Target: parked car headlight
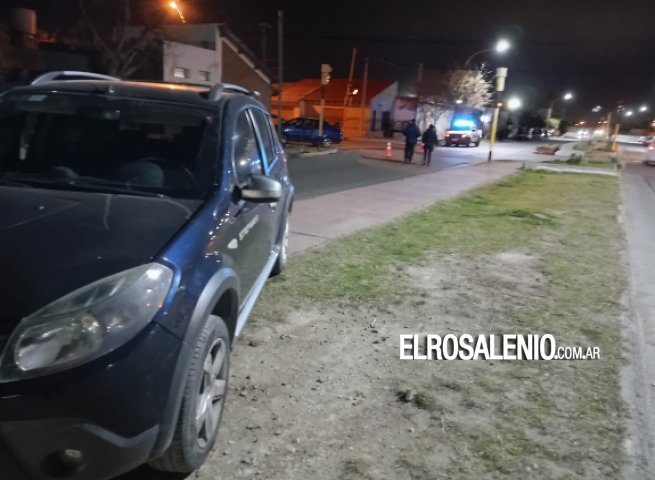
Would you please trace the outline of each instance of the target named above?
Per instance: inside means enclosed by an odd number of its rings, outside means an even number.
[[[117,348],[131,339],[150,322],[161,307],[171,287],[174,274],[170,268],[156,263],[152,263],[121,272],[83,287],[61,298],[23,319],[11,336],[5,347],[0,364],[0,382],[15,380],[47,374],[79,365],[99,357]]]

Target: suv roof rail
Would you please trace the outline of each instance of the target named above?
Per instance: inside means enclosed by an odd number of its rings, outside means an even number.
[[[210,91],[208,97],[210,101],[217,101],[222,93],[240,93],[257,97],[261,94],[257,91],[252,91],[238,85],[226,83],[218,83],[213,86]]]
[[[61,79],[71,78],[76,79],[90,79],[95,80],[118,81],[122,80],[119,78],[100,74],[78,71],[53,71],[41,75],[32,81],[30,85],[38,85]]]

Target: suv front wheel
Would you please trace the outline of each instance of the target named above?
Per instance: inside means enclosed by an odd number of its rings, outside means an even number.
[[[230,337],[226,324],[219,316],[210,315],[207,320],[196,342],[187,376],[179,417],[171,444],[163,455],[150,463],[151,467],[164,471],[190,473],[201,466],[211,451],[217,437],[222,414],[229,376]]]

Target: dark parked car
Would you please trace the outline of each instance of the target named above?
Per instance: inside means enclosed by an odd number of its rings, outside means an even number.
[[[325,122],[323,124],[323,130],[321,138],[319,138],[319,120],[310,118],[296,118],[283,122],[283,128],[282,139],[283,143],[293,142],[304,143],[309,143],[316,146],[329,146],[333,144],[339,144],[343,139],[343,133],[340,128]]]
[[[546,131],[540,128],[536,128],[520,127],[514,138],[516,140],[520,140],[535,141],[540,140],[546,137]]]
[[[0,477],[7,480],[67,478],[73,480],[99,480],[111,478],[146,462],[163,471],[190,472],[200,466],[212,450],[220,424],[229,375],[229,354],[268,276],[282,272],[287,259],[288,221],[294,190],[288,175],[284,152],[272,128],[268,112],[252,93],[240,87],[219,84],[211,88],[133,82],[77,72],[74,80],[66,79],[69,72],[55,72],[40,77],[30,86],[13,89],[0,96],[0,252]]]

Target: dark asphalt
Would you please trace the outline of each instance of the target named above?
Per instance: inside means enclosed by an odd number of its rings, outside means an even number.
[[[419,166],[419,156],[416,155],[413,163],[408,165],[395,161],[380,160],[363,157],[363,153],[352,151],[342,151],[332,154],[310,157],[291,157],[288,162],[290,174],[296,188],[296,199],[300,200],[365,186],[388,182],[423,174],[431,173],[461,164],[470,163],[475,160],[462,156],[440,155],[440,149],[436,149],[430,167]]]

